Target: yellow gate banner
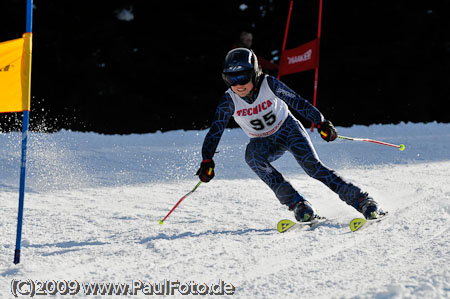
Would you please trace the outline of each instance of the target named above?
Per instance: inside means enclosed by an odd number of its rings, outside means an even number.
[[[8,41],[0,43],[0,113],[7,112],[17,112],[26,110],[30,110],[30,97],[31,75],[31,65],[32,33],[25,33],[22,38]]]

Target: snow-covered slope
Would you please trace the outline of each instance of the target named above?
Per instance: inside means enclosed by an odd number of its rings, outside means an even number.
[[[329,166],[370,193],[392,216],[357,233],[349,233],[348,222],[359,214],[344,203],[321,183],[307,176],[288,153],[273,164],[328,219],[311,231],[297,231],[281,234],[276,231],[276,221],[285,218],[293,219],[292,212],[281,206],[268,187],[255,176],[245,163],[244,154],[247,138],[239,128],[225,131],[216,158],[216,178],[208,184],[203,184],[178,207],[163,225],[158,224],[178,200],[195,186],[198,180],[194,175],[200,161],[200,150],[206,131],[180,131],[140,135],[110,136],[88,133],[61,132],[52,134],[30,134],[21,264],[12,264],[17,216],[20,134],[0,134],[0,262],[0,298],[13,298],[10,286],[17,287],[18,280],[79,282],[80,289],[75,297],[85,297],[83,283],[94,282],[141,283],[179,282],[181,286],[210,284],[233,286],[235,298],[450,298],[450,124],[425,124],[374,125],[338,129],[342,135],[377,139],[406,146],[404,153],[389,147],[366,143],[338,140],[328,144],[313,133],[312,138],[321,159]],[[117,296],[135,298],[149,297],[137,290],[137,295]],[[168,298],[184,297],[176,290]]]

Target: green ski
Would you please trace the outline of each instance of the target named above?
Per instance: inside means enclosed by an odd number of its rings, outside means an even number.
[[[366,227],[370,224],[381,221],[382,220],[388,216],[388,212],[384,212],[383,214],[378,215],[378,218],[372,219],[355,218],[351,220],[350,225],[350,230],[353,232],[357,231],[364,227]]]
[[[293,230],[295,228],[310,228],[319,223],[325,220],[325,218],[320,216],[315,218],[310,221],[304,222],[298,222],[287,219],[280,220],[277,225],[277,228],[278,232],[283,233],[287,231]]]

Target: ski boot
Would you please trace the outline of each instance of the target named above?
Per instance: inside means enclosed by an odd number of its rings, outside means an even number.
[[[305,200],[302,200],[295,204],[295,205],[292,209],[294,212],[295,217],[297,221],[302,222],[307,222],[312,220],[317,217],[317,216],[314,210],[309,202]]]
[[[369,196],[367,196],[367,197],[361,200],[358,211],[362,213],[363,214],[365,218],[369,220],[378,218],[379,215],[384,215],[385,213],[379,208],[377,203]]]

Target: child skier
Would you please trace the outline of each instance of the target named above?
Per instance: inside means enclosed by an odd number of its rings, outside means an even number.
[[[325,120],[322,114],[311,104],[281,82],[275,78],[261,73],[256,56],[251,50],[244,48],[237,48],[232,50],[226,55],[223,67],[222,77],[229,88],[226,92],[216,110],[214,120],[205,138],[202,149],[202,161],[197,174],[202,182],[209,182],[214,176],[214,165],[213,157],[225,128],[231,116],[251,139],[246,149],[245,159],[250,168],[271,188],[280,202],[294,212],[296,219],[301,222],[313,220],[317,215],[310,203],[299,193],[292,186],[271,164],[287,151],[291,152],[300,165],[308,175],[324,183],[344,201],[363,214],[368,219],[377,218],[382,212],[375,201],[358,187],[346,181],[335,172],[322,164],[303,125],[290,113],[288,106],[295,110],[302,116],[315,124],[321,137],[328,142],[335,140],[337,136],[337,131],[330,121]]]

